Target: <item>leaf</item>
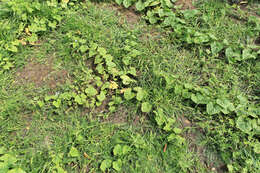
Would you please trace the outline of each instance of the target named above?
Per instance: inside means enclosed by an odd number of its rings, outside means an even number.
[[[244,118],[240,116],[237,120],[236,123],[236,127],[240,129],[242,131],[246,133],[250,134],[250,132],[252,129],[252,127],[249,121],[244,119]]]
[[[99,95],[97,95],[97,99],[101,102],[104,100],[105,100],[106,97],[105,92],[106,91],[101,91]]]
[[[124,81],[122,81],[124,85],[128,85],[133,82],[135,82],[135,80],[131,79],[129,76],[125,75],[121,75],[120,78]]]
[[[182,129],[176,127],[172,130],[177,134],[180,134],[182,131]]]
[[[79,104],[80,105],[84,104],[83,103],[83,100],[82,99],[78,94],[75,98],[75,102]]]
[[[156,121],[159,126],[162,126],[166,121],[166,119],[162,108],[158,108],[158,110],[153,112],[155,113],[155,116],[156,114],[155,119]]]
[[[200,13],[199,10],[193,9],[195,10],[187,10],[183,11],[183,14],[185,19],[189,19],[194,17]]]
[[[20,168],[15,168],[10,170],[6,173],[27,173],[24,171]]]
[[[120,171],[122,166],[122,162],[121,159],[117,159],[119,160],[113,162],[113,167],[116,171]]]
[[[104,160],[103,160],[101,164],[100,168],[103,172],[107,169],[111,167],[111,165],[112,161],[108,159]]]
[[[111,89],[117,89],[118,88],[118,84],[114,81],[111,81],[109,87]]]
[[[215,42],[211,43],[210,47],[211,45],[211,51],[213,55],[215,55],[221,51],[224,47],[223,44],[222,44],[218,42]]]
[[[131,88],[127,88],[124,92],[124,97],[126,100],[130,100],[135,97],[135,94],[133,93]]]
[[[228,100],[224,98],[220,99],[218,99],[217,98],[216,103],[226,110],[233,111],[235,110],[235,108],[233,104]],[[227,112],[222,112],[226,114],[230,112],[225,111]]]
[[[37,103],[41,109],[44,105],[44,102],[39,100],[38,102],[37,100]]]
[[[130,150],[131,152],[131,148],[127,145],[124,145],[122,151],[123,156],[124,155],[128,153]]]
[[[218,114],[219,113],[221,109],[218,105],[214,104],[212,103],[214,102],[209,102],[206,107],[207,113],[210,115]]]
[[[53,105],[57,108],[59,108],[61,104],[61,100],[59,99],[53,101]]]
[[[5,149],[4,147],[0,147],[0,155],[4,154],[6,150]]]
[[[7,165],[9,166],[10,165],[16,164],[15,163],[17,160],[15,157],[9,154],[5,154],[2,156],[0,156],[0,163],[3,162]]]
[[[173,3],[172,5],[171,0],[164,0],[165,3],[167,7],[172,8],[173,7]]]
[[[142,112],[143,112],[147,113],[151,111],[152,107],[152,105],[151,104],[147,102],[143,102],[141,108]]]
[[[136,98],[138,101],[142,101],[145,97],[147,95],[146,91],[139,87],[136,88],[137,92]]]
[[[124,56],[122,60],[125,65],[129,65],[131,60],[131,57],[129,56],[125,56],[125,58]]]
[[[102,64],[98,64],[96,67],[96,71],[97,70],[99,74],[104,74],[104,68]]]
[[[72,146],[69,153],[69,156],[74,157],[79,157],[80,156],[79,152],[76,148]]]
[[[225,54],[230,62],[236,62],[236,61],[241,59],[241,57],[240,53],[239,53],[235,51],[230,47],[228,47],[225,52]]]
[[[145,9],[145,4],[140,0],[136,3],[136,9],[139,11],[141,11]]]
[[[260,154],[260,143],[258,142],[254,144],[254,152],[258,154]]]
[[[97,91],[94,87],[90,85],[89,87],[85,89],[85,93],[89,96],[93,96],[97,95],[98,92]]]
[[[253,53],[252,55],[252,50],[247,48],[248,49],[244,49],[242,53],[242,56],[243,60],[252,59],[256,59],[256,57]]]
[[[131,5],[131,0],[123,0],[123,4],[125,8],[127,8],[131,6],[132,4]]]
[[[113,154],[116,156],[124,154],[123,153],[123,151],[121,145],[117,144],[114,148],[113,150]]]
[[[176,85],[174,89],[174,93],[177,95],[181,94],[183,89],[183,86],[181,85]]]
[[[81,52],[81,53],[85,53],[88,49],[89,48],[85,45],[81,45],[79,49]]]
[[[123,1],[124,0],[115,0],[118,5],[121,5]]]
[[[97,51],[101,54],[99,55],[105,56],[107,52],[105,48],[99,47],[98,47]]]

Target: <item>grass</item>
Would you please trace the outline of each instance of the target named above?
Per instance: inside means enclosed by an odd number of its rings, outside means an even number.
[[[233,62],[226,58],[224,50],[212,55],[212,43],[188,43],[176,36],[175,28],[165,27],[161,24],[150,25],[139,15],[134,22],[123,15],[118,15],[116,9],[111,7],[111,3],[100,3],[88,2],[78,3],[67,7],[55,6],[42,2],[42,10],[48,7],[49,13],[38,12],[33,13],[37,19],[45,16],[46,23],[55,21],[53,15],[61,16],[62,20],[54,27],[35,22],[38,26],[37,36],[39,41],[33,41],[32,35],[23,31],[2,32],[0,45],[5,45],[8,39],[17,38],[27,40],[27,45],[17,45],[18,53],[10,53],[2,46],[0,50],[0,67],[6,67],[7,62],[13,63],[13,67],[0,73],[0,172],[16,171],[35,172],[199,172],[253,172],[259,170],[259,140],[259,120],[259,57],[239,62]],[[235,49],[238,43],[244,49],[255,44],[256,36],[254,35],[255,25],[231,18],[228,14],[233,9],[222,2],[208,1],[196,1],[196,8],[202,15],[187,20],[185,26],[189,29],[215,35],[220,40],[226,40],[223,46]],[[213,113],[209,113],[207,104],[198,102],[188,94],[201,95],[214,104],[224,98],[236,106],[236,111]],[[5,16],[0,22],[7,21],[16,28],[15,20],[23,24],[30,26],[33,22],[29,18],[22,22],[19,13],[12,16]],[[239,117],[248,123],[238,127]],[[96,92],[89,93],[84,90],[92,86]],[[110,55],[114,58],[111,62],[105,59]],[[1,55],[10,58],[1,62]],[[112,72],[110,65],[118,70]],[[132,11],[126,10],[123,14],[132,13]],[[94,42],[98,48],[92,49]],[[0,7],[5,7],[0,1]],[[90,51],[95,52],[91,57]],[[110,88],[115,82],[114,89]]]

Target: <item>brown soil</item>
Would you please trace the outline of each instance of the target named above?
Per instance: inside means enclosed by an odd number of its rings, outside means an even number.
[[[127,23],[131,25],[130,26],[135,24],[139,22],[141,17],[141,16],[136,13],[135,11],[135,7],[133,6],[127,9],[122,6],[116,5],[118,4],[114,4],[108,3],[110,4],[103,4],[103,6],[102,7],[107,9],[115,11],[117,15],[121,17],[119,21],[121,25],[122,23],[123,25],[125,19]]]
[[[177,6],[181,5],[182,6],[181,9],[184,10],[191,9],[195,9],[195,7],[193,5],[192,0],[177,0],[179,1],[175,2],[175,5],[179,5]]]
[[[197,154],[199,157],[200,161],[208,170],[213,172],[220,173],[226,172],[226,168],[225,164],[221,161],[219,159],[216,153],[214,153],[210,152],[207,148],[199,144],[200,138],[203,134],[202,131],[201,131],[197,129],[195,124],[193,124],[187,119],[183,116],[179,116],[181,117],[178,117],[178,120],[181,124],[185,132],[184,136],[189,143],[189,149],[193,152],[197,153]],[[210,155],[210,159],[209,157]]]
[[[66,71],[64,70],[54,70],[52,67],[52,60],[49,59],[45,64],[40,63],[38,62],[34,59],[33,59],[26,65],[25,65],[23,69],[19,70],[16,74],[16,81],[20,84],[24,84],[31,83],[35,84],[36,87],[48,86],[51,90],[52,89],[56,88],[58,84],[66,83],[65,82],[66,80],[68,75]]]
[[[127,123],[128,111],[123,107],[119,107],[121,108],[118,108],[117,112],[113,113],[115,114],[110,115],[106,121],[114,124],[122,124]]]

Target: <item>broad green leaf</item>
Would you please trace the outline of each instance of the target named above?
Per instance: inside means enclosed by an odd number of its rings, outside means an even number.
[[[256,56],[253,54],[251,49],[247,48],[248,49],[244,49],[242,53],[242,56],[243,60],[252,59],[256,59]]]
[[[207,113],[210,115],[212,115],[220,113],[221,108],[217,105],[212,102],[209,102],[206,107]]]
[[[101,54],[99,55],[105,56],[107,52],[105,48],[99,47],[98,47],[97,51]]]
[[[79,152],[76,148],[72,146],[70,150],[69,155],[71,157],[79,157],[80,156]]]
[[[92,57],[97,54],[97,51],[96,50],[90,49],[89,52],[89,57]]]
[[[211,51],[213,55],[215,55],[221,51],[224,47],[225,46],[221,43],[217,42],[212,42],[214,43],[211,43],[210,47],[211,45]]]
[[[158,110],[153,112],[155,113],[155,116],[156,114],[155,119],[156,121],[159,126],[162,126],[166,121],[166,119],[162,108],[158,108]]]
[[[129,65],[131,61],[131,57],[130,56],[126,56],[122,58],[122,60],[125,65]]]
[[[143,112],[147,113],[151,111],[152,107],[152,105],[151,104],[147,102],[143,102],[141,108],[142,112]]]
[[[100,168],[104,173],[105,171],[105,170],[111,167],[111,165],[112,161],[109,159],[105,159],[107,160],[103,160],[101,164]]]
[[[121,5],[123,1],[124,0],[115,0],[118,5]]]
[[[101,91],[99,95],[97,95],[97,98],[101,103],[104,99],[105,101],[106,96],[105,93],[106,95],[105,91]]]
[[[125,8],[127,8],[131,6],[132,4],[131,0],[123,0],[123,4]]]
[[[240,116],[237,120],[236,123],[237,128],[238,128],[242,131],[249,134],[252,129],[252,127],[249,121],[250,120],[245,120],[244,118]]]
[[[129,145],[124,145],[122,151],[123,156],[124,155],[131,151],[131,147],[127,146]]]
[[[133,93],[131,88],[129,88],[125,90],[124,93],[124,98],[127,100],[129,100],[135,97],[135,94]]]
[[[104,54],[104,57],[107,63],[108,62],[112,62],[113,58],[110,54],[106,54],[105,56]]]
[[[165,3],[167,7],[172,8],[173,6],[172,2],[170,1],[172,0],[164,0]]]
[[[234,62],[242,60],[241,59],[241,53],[240,55],[239,51],[235,51],[230,47],[228,47],[225,52],[225,54],[227,57],[229,61],[234,63]]]
[[[122,162],[121,159],[117,159],[119,160],[113,162],[113,167],[116,171],[120,171],[122,166]]]
[[[0,147],[0,155],[4,154],[6,150],[4,147]]]
[[[97,70],[99,74],[104,74],[104,70],[105,70],[102,64],[101,63],[96,66],[96,70]]]
[[[85,89],[85,93],[89,96],[93,96],[97,95],[98,92],[97,91],[94,87],[90,85],[89,87]]]
[[[20,168],[15,168],[10,170],[6,173],[27,173],[25,171]]]
[[[176,85],[174,89],[175,94],[179,95],[182,94],[183,86],[181,85]]]
[[[57,108],[59,108],[61,104],[61,100],[59,99],[53,101],[53,105]]]
[[[147,95],[146,91],[139,87],[137,89],[136,87],[137,95],[136,93],[136,98],[138,101],[142,101],[145,97]]]
[[[81,53],[85,53],[88,49],[88,46],[84,45],[81,45],[79,49],[81,52]]]
[[[123,153],[123,149],[121,145],[117,144],[114,148],[113,150],[113,154],[116,156],[124,154]]]
[[[173,125],[176,121],[174,118],[167,118],[167,121],[163,129],[163,130],[168,131],[166,132],[172,131]]]
[[[136,9],[139,11],[141,11],[145,9],[145,4],[141,1],[143,0],[139,0],[136,4]]]
[[[200,13],[200,11],[195,9],[191,10],[187,10],[183,11],[183,14],[185,19],[189,19],[194,17]]]
[[[258,142],[254,144],[254,152],[258,154],[260,154],[260,143]]]
[[[172,130],[177,134],[180,134],[182,131],[182,129],[176,127]]]
[[[173,141],[176,137],[177,136],[173,133],[171,133],[167,138],[168,142],[169,142]]]
[[[183,89],[182,92],[182,96],[187,99],[191,97],[192,93],[187,90],[189,89]]]
[[[79,104],[80,105],[84,104],[83,103],[83,100],[82,99],[78,94],[75,98],[75,102]]]
[[[224,107],[224,111],[222,111],[223,113],[228,114],[230,110],[231,111],[234,111],[235,109],[234,105],[228,100],[224,98],[220,99],[218,99],[217,98],[216,103],[222,107],[223,109]]]
[[[10,165],[16,164],[15,163],[17,160],[15,157],[9,154],[5,154],[2,156],[0,156],[0,163],[3,162],[7,165],[9,166]]]
[[[133,82],[135,82],[135,80],[131,79],[129,76],[125,75],[121,75],[120,78],[121,78],[124,85],[128,85]]]
[[[196,95],[194,94],[191,95],[191,99],[194,103],[199,104],[207,104],[209,102],[209,98],[208,100],[207,96],[205,96],[199,93],[196,93]]]

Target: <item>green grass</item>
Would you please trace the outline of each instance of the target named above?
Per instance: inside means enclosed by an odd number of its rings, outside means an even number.
[[[249,50],[248,57],[255,55],[259,48],[255,43],[258,24],[256,20],[247,22],[230,17],[230,11],[234,9],[222,2],[208,1],[196,1],[195,5],[200,14],[187,19],[180,11],[176,11],[177,18],[185,20],[185,25],[175,21],[174,25],[165,25],[166,18],[162,17],[153,25],[141,18],[147,8],[140,12],[140,21],[130,22],[111,7],[111,3],[77,2],[66,7],[59,4],[53,5],[43,2],[30,4],[34,12],[23,11],[20,15],[19,8],[27,3],[17,0],[18,7],[11,3],[13,9],[0,2],[0,8],[7,9],[7,13],[0,14],[0,23],[9,22],[2,30],[0,37],[0,68],[0,91],[0,172],[16,171],[35,172],[152,172],[256,172],[260,169],[259,162],[259,81],[259,52],[255,58],[237,60],[226,56],[226,52],[229,48],[240,51],[242,57],[245,50]],[[15,39],[27,41],[27,45],[15,44]],[[212,50],[219,45],[223,46],[218,52]],[[208,42],[198,40],[206,37],[210,38]],[[42,19],[46,22],[37,22],[34,18]],[[35,42],[33,34],[37,35],[39,41]],[[29,74],[29,80],[20,79],[25,76]],[[17,23],[24,24],[19,31]],[[178,35],[178,27],[184,27]],[[29,25],[29,34],[24,30]],[[190,124],[185,126],[181,119]],[[164,9],[169,9],[163,5],[158,7]],[[200,37],[192,32],[200,32]],[[9,69],[8,63],[13,64]],[[23,14],[30,14],[24,18]]]

